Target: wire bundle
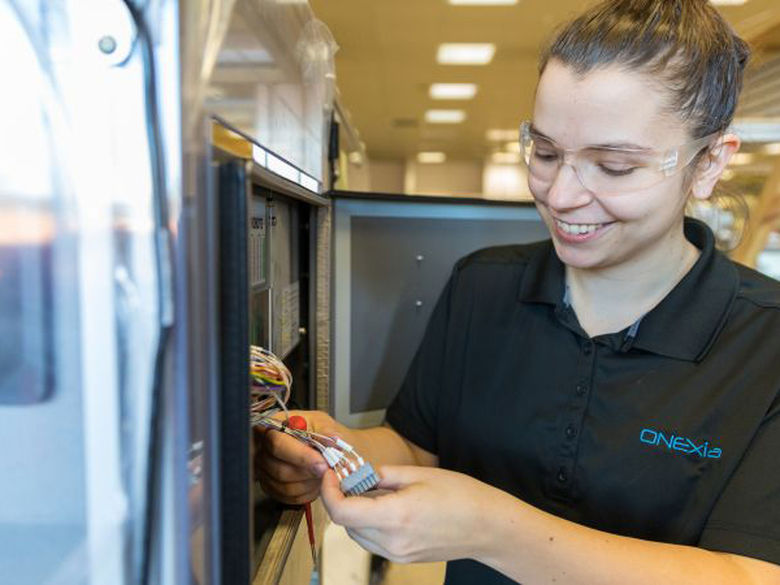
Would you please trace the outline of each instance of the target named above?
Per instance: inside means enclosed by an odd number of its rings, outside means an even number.
[[[259,426],[287,434],[321,453],[328,465],[339,476],[342,491],[349,495],[358,495],[375,487],[378,483],[379,479],[371,465],[364,460],[351,445],[338,437],[321,434],[306,429],[305,420],[296,416],[290,417],[286,404],[289,399],[292,377],[288,368],[273,353],[258,346],[251,346],[250,353],[251,400],[250,413],[252,426]],[[285,420],[281,421],[271,417],[280,410],[285,412]]]
[[[254,425],[285,433],[313,448],[320,452],[328,464],[336,473],[340,479],[344,479],[366,463],[352,446],[338,437],[325,435],[312,431],[293,428],[288,424],[266,416],[260,416],[253,420]]]
[[[289,400],[292,383],[292,377],[289,370],[280,359],[271,352],[261,347],[252,345],[250,349],[250,405],[252,415],[268,413],[278,407],[287,412],[286,404]]]

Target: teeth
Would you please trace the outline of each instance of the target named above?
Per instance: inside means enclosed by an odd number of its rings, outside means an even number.
[[[556,223],[563,232],[574,235],[579,235],[592,233],[604,225],[602,224],[571,224],[555,219]]]

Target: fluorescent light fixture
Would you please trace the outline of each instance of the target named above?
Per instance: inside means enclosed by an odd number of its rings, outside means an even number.
[[[437,61],[439,64],[454,65],[485,65],[491,62],[495,54],[496,49],[495,44],[489,43],[446,43],[439,45],[437,56]]]
[[[301,173],[299,184],[306,189],[314,193],[319,193],[319,182],[312,177],[304,173]]]
[[[508,142],[505,146],[505,151],[513,153],[521,153],[521,147],[519,141],[515,140],[516,141]]]
[[[425,112],[425,119],[427,123],[446,124],[455,124],[463,122],[466,117],[465,111],[459,110],[433,109],[435,110],[429,110]]]
[[[710,0],[710,3],[717,6],[733,6],[744,5],[748,0]]]
[[[754,155],[751,153],[740,153],[738,152],[731,157],[730,162],[731,165],[736,165],[738,166],[751,164],[754,160]]]
[[[261,147],[255,144],[252,144],[252,157],[255,162],[259,165],[263,167],[267,167],[267,155],[265,150]]]
[[[487,140],[494,142],[505,142],[517,140],[519,136],[519,129],[492,129],[487,131],[486,136]]]
[[[518,4],[519,0],[448,0],[449,5],[474,6],[501,6],[514,5]]]
[[[262,49],[222,49],[219,53],[217,59],[218,64],[223,65],[251,65],[274,64],[274,59],[267,50]]]
[[[477,85],[472,83],[435,83],[430,86],[429,94],[432,99],[447,100],[468,100],[474,98],[477,92]]]
[[[776,142],[774,143],[766,144],[762,150],[765,154],[772,155],[780,155],[780,142]]]
[[[418,162],[424,164],[435,164],[442,163],[446,161],[446,154],[442,152],[419,152],[417,156]]]
[[[520,163],[521,158],[519,153],[509,152],[496,152],[491,157],[492,162],[499,164],[516,164]]]
[[[267,168],[276,174],[298,184],[300,180],[300,172],[294,167],[269,152],[267,155]]]
[[[736,118],[730,127],[730,131],[738,135],[741,139],[743,143],[757,142],[764,143],[780,142],[780,117],[765,117],[761,118]]]
[[[729,181],[733,180],[736,175],[735,171],[729,168],[725,169],[721,175],[721,180],[725,181]]]

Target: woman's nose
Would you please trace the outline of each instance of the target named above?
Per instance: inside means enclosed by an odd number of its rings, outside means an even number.
[[[567,162],[564,162],[559,168],[555,177],[549,188],[547,195],[547,203],[551,208],[562,210],[576,208],[586,205],[592,200],[593,195],[583,184],[575,167]]]

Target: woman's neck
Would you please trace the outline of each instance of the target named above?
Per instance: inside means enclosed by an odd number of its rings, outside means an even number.
[[[635,259],[628,264],[593,270],[566,267],[566,280],[573,308],[583,329],[592,337],[621,330],[631,325],[663,300],[692,267],[700,255],[700,251],[681,235],[681,240],[677,245],[660,250],[648,250],[644,257]]]

